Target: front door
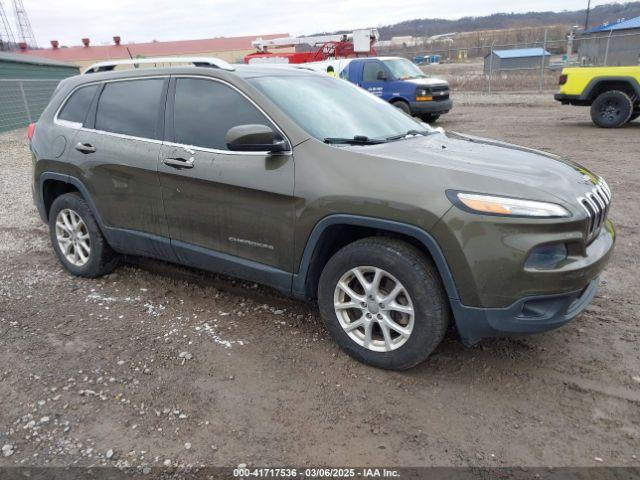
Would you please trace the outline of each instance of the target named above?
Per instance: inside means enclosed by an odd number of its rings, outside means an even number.
[[[381,62],[377,60],[368,60],[362,63],[363,72],[362,73],[362,88],[379,97],[383,98],[385,91],[387,74],[386,70]]]
[[[294,167],[292,154],[272,155],[266,152],[232,152],[226,147],[225,137],[228,130],[234,126],[246,124],[261,124],[269,126],[278,132],[277,127],[245,96],[227,83],[204,77],[178,77],[172,79],[167,108],[167,141],[161,148],[159,170],[164,205],[172,244],[178,257],[184,263],[272,284],[274,274],[285,285],[288,280],[279,273],[292,272],[293,210]]]

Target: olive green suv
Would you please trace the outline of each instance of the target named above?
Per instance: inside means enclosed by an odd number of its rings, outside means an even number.
[[[30,127],[34,198],[42,219],[49,223],[52,246],[61,263],[73,274],[93,278],[113,270],[120,255],[141,255],[212,271],[264,284],[301,299],[316,299],[329,332],[341,347],[356,359],[382,368],[405,369],[422,362],[438,346],[452,322],[466,346],[488,337],[539,332],[561,326],[580,313],[596,294],[599,277],[614,247],[614,231],[608,217],[612,193],[603,179],[573,163],[547,153],[431,128],[348,82],[305,70],[274,66],[231,66],[218,60],[195,59],[194,65],[120,70],[108,63],[92,67],[87,73],[63,81],[36,125]]]

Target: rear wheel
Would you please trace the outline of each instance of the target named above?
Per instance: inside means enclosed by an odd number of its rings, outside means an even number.
[[[63,266],[73,274],[79,276],[93,278],[109,273],[117,266],[118,258],[105,240],[89,207],[79,193],[67,193],[56,198],[51,207],[49,214],[49,224],[51,241],[55,252]]]
[[[601,94],[596,98],[591,107],[591,116],[594,123],[601,128],[617,128],[622,126],[629,121],[633,113],[634,106],[632,100],[627,93],[617,90],[611,90]]]
[[[347,354],[362,362],[381,368],[399,370],[410,368],[425,360],[442,341],[449,322],[449,312],[447,300],[437,271],[431,262],[416,248],[401,241],[382,238],[367,238],[353,243],[338,251],[328,262],[321,275],[318,292],[319,307],[326,326],[333,338]]]

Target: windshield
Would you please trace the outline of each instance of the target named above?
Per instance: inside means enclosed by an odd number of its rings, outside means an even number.
[[[382,61],[390,71],[394,78],[401,80],[420,78],[425,78],[426,76],[420,69],[420,68],[410,61],[403,58],[399,58],[395,59],[387,59]]]
[[[347,81],[337,79],[322,75],[305,75],[303,76],[272,76],[251,78],[247,80],[262,92],[302,128],[315,138],[332,143],[340,143],[332,140],[356,139],[357,143],[365,143],[369,140],[389,140],[393,137],[401,137],[410,134],[428,134],[431,129],[408,116],[386,102]]]

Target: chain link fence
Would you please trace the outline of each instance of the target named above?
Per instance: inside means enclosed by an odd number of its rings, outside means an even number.
[[[25,127],[32,122],[36,122],[47,104],[61,79],[20,79],[12,80],[0,79],[0,132],[12,130]]]
[[[546,30],[539,39],[524,42],[510,43],[471,45],[463,40],[452,39],[421,46],[404,46],[378,49],[378,54],[401,56],[413,60],[437,56],[441,57],[438,65],[424,65],[423,69],[427,74],[447,79],[454,90],[483,92],[487,93],[516,91],[521,92],[539,92],[557,89],[558,78],[563,67],[576,66],[640,66],[640,32],[603,32],[586,35],[570,35],[562,39],[548,39]],[[540,48],[550,53],[549,57],[539,57],[519,65],[515,62],[505,65],[491,62],[494,52],[498,51]]]

